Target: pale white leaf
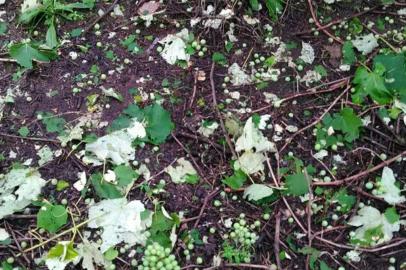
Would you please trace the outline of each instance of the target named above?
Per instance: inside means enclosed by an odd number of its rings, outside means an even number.
[[[249,200],[252,200],[257,201],[272,195],[273,193],[273,189],[265,185],[261,184],[253,184],[251,185],[245,189],[243,197]]]
[[[392,224],[389,223],[384,214],[381,214],[379,210],[371,206],[365,206],[359,210],[357,215],[351,218],[351,219],[348,223],[349,225],[359,227],[355,231],[354,239],[365,240],[365,234],[368,230],[375,229],[381,226],[383,237],[374,242],[378,244],[384,243],[390,241],[393,237],[393,232],[399,231],[400,227],[400,223],[399,221]]]
[[[3,241],[7,240],[10,236],[7,231],[3,228],[0,228],[0,242]]]
[[[239,86],[248,84],[252,83],[252,81],[251,76],[245,73],[245,72],[237,63],[233,63],[228,69],[228,74],[230,75],[231,79],[231,83],[235,86]]]
[[[145,207],[140,201],[136,200],[128,202],[126,198],[102,200],[89,208],[89,220],[88,227],[96,229],[97,228],[103,229],[101,236],[102,242],[100,249],[103,253],[111,247],[123,242],[131,246],[138,244],[144,245],[147,239],[146,229],[151,225],[152,220],[152,216],[145,219],[141,219],[141,213],[145,211]]]
[[[374,35],[375,34],[370,33],[370,34],[358,37],[352,41],[353,44],[356,49],[364,55],[366,55],[370,53],[376,48],[379,46],[378,42]]]
[[[260,130],[254,123],[251,116],[246,122],[243,131],[242,135],[237,139],[236,144],[236,152],[245,151],[249,151],[254,150],[257,152],[269,151],[276,152],[275,143],[271,142],[264,136]]]
[[[176,63],[177,60],[189,61],[190,55],[186,51],[186,42],[188,39],[189,34],[188,29],[183,29],[183,30],[174,35],[175,34],[169,34],[159,42],[164,45],[164,47],[160,55],[165,59],[167,63],[172,65]]]
[[[220,125],[216,122],[213,122],[208,125],[204,125],[204,123],[202,123],[198,130],[199,133],[205,137],[210,137],[219,126]]]
[[[302,42],[302,46],[301,55],[298,57],[304,62],[308,64],[312,64],[314,62],[315,56],[314,50],[312,46],[308,43]]]
[[[13,169],[7,174],[3,176],[3,178],[0,177],[0,219],[15,212],[22,210],[27,206],[34,200],[36,200],[41,193],[41,189],[46,185],[46,181],[42,179],[40,173],[36,169],[30,168],[21,168],[17,169]]]
[[[169,174],[173,182],[178,184],[185,183],[188,175],[197,175],[197,172],[189,161],[184,158],[180,158],[176,161],[177,165],[176,167],[175,167],[171,165],[166,168],[165,167],[165,172]]]
[[[104,258],[103,254],[100,249],[100,245],[95,242],[91,242],[86,239],[84,239],[84,241],[77,246],[77,251],[79,256],[82,260],[82,264],[81,265],[83,269],[91,270],[95,270],[97,266],[104,266],[105,270],[109,264],[109,262]]]
[[[85,148],[86,152],[93,154],[89,156],[85,156],[84,161],[87,163],[92,163],[95,165],[100,165],[109,160],[115,165],[126,164],[131,160],[135,159],[135,150],[132,144],[133,140],[139,138],[143,138],[146,136],[146,132],[144,126],[139,122],[135,118],[128,128],[127,128],[112,132],[112,133],[99,138],[94,142],[87,144]]]
[[[41,166],[49,162],[54,159],[54,154],[50,147],[46,145],[39,150],[37,152],[38,157],[40,158],[38,162],[38,165]]]
[[[395,177],[392,170],[388,167],[384,167],[381,180],[378,183],[379,187],[377,196],[384,199],[387,203],[392,204],[399,204],[405,202],[406,200],[405,196],[400,195],[401,192],[398,186],[395,185],[396,181]]]
[[[264,171],[264,164],[262,164],[266,161],[266,157],[264,153],[260,152],[245,151],[235,162],[234,165],[234,169],[236,170],[241,169],[245,174],[249,175]]]

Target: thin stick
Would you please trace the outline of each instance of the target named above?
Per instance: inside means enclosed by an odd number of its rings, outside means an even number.
[[[37,141],[48,142],[59,143],[59,141],[57,140],[50,139],[44,138],[30,137],[26,137],[15,135],[3,133],[0,133],[0,136],[18,139],[26,140]]]
[[[219,191],[219,188],[217,188],[214,190],[205,197],[204,201],[198,216],[196,221],[194,225],[194,227],[195,229],[198,225],[206,207],[209,201],[210,200],[215,196],[216,196]]]
[[[23,252],[23,250],[17,239],[15,234],[12,228],[6,223],[7,225],[8,230],[11,232],[12,236],[17,247],[19,251],[19,252]],[[23,257],[27,263],[29,265],[30,265],[30,261],[27,257],[26,254],[23,253]]]
[[[76,230],[85,225],[91,221],[92,220],[88,219],[81,223],[77,224],[77,225],[54,236],[42,242],[27,249],[23,250],[23,253],[26,253],[37,248],[41,247],[50,242],[55,240],[60,237],[69,233]],[[22,253],[20,253],[16,255],[18,257],[22,255]]]
[[[286,138],[286,142],[280,150],[279,152],[282,152],[292,141],[295,137],[303,132],[308,129],[318,124],[324,117],[335,105],[347,92],[350,88],[350,86],[348,86],[331,104],[324,112],[322,115],[313,122],[307,126],[301,129],[295,133],[290,137],[287,140]]]
[[[194,82],[192,96],[190,100],[189,107],[189,109],[191,109],[193,105],[197,90],[197,81],[199,70],[200,69],[197,69],[194,74]]]
[[[312,4],[312,0],[308,0],[308,3],[311,14],[313,19],[315,23],[318,28],[319,29],[325,33],[325,34],[333,39],[339,43],[341,44],[345,43],[340,39],[333,35],[328,31],[324,28],[323,27],[318,20],[316,15]]]
[[[216,95],[216,91],[214,81],[214,73],[215,63],[213,62],[211,67],[210,76],[210,82],[212,90],[213,107],[217,114],[219,118],[220,124],[222,129],[227,143],[229,147],[233,157],[233,159],[237,159],[237,155],[232,144],[231,140],[225,127],[225,125],[223,119],[219,110]]]
[[[118,4],[119,0],[115,0],[105,12],[105,13],[97,18],[86,28],[85,29],[82,33],[84,35],[97,23],[110,13],[115,7]]]
[[[281,104],[288,101],[293,99],[297,99],[297,98],[311,95],[315,95],[332,92],[338,89],[345,84],[347,84],[349,80],[349,76],[345,78],[341,79],[331,82],[314,87],[309,89],[304,92],[288,96],[279,100],[279,104]],[[252,111],[252,113],[257,113],[272,107],[273,105],[271,104],[266,106],[265,106],[256,110]],[[325,90],[319,91],[312,91],[323,86],[328,85],[330,85],[333,84],[330,88]]]
[[[362,171],[356,174],[346,178],[340,180],[329,182],[314,182],[313,185],[320,186],[336,186],[344,184],[344,183],[358,179],[368,175],[386,166],[388,166],[400,158],[404,156],[406,156],[406,151],[403,151],[403,152],[395,156],[388,160],[386,160],[382,162],[376,166],[371,168],[367,170]]]
[[[282,267],[280,259],[280,237],[280,212],[278,212],[275,216],[275,228],[274,247],[274,251],[277,265],[278,269],[282,269]]]

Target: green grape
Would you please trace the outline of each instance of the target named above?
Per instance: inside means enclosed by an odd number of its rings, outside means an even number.
[[[144,257],[142,259],[142,265],[138,266],[138,270],[144,270],[149,269],[151,270],[156,269],[163,270],[180,269],[174,255],[170,254],[171,250],[167,248],[162,247],[159,243],[152,243],[154,244],[148,245],[144,253]],[[184,253],[189,252],[187,249]]]

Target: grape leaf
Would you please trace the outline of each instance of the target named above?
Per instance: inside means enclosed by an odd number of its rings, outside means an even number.
[[[102,174],[101,173],[98,173],[91,175],[90,180],[98,196],[102,198],[111,199],[119,198],[123,196],[116,186],[103,180]]]
[[[7,23],[0,21],[0,36],[6,34],[7,30]]]
[[[289,195],[300,196],[301,196],[309,192],[309,181],[305,175],[305,174],[301,173],[297,173],[295,174],[289,175],[285,177],[285,185],[287,189],[286,193]]]
[[[9,53],[11,57],[17,61],[17,63],[26,68],[32,68],[33,66],[32,62],[35,61],[45,62],[49,62],[55,58],[56,56],[55,52],[49,50],[45,50],[39,49],[39,47],[30,43],[15,43],[9,47]]]
[[[173,220],[166,217],[162,210],[155,212],[152,217],[152,223],[149,232],[150,232],[150,236],[148,240],[148,242],[157,242],[161,245],[165,247],[171,247],[170,233],[175,223]]]
[[[339,191],[335,193],[332,199],[333,201],[337,201],[340,204],[341,208],[341,212],[345,213],[347,212],[352,208],[356,201],[356,197],[352,195],[348,195],[346,189],[340,189]]]
[[[352,82],[355,84],[356,93],[353,97],[354,102],[358,103],[362,103],[365,96],[368,95],[375,101],[380,104],[387,104],[392,101],[392,95],[386,87],[385,82],[383,75],[384,71],[384,66],[381,65],[376,65],[376,66],[373,72],[369,72],[365,67],[359,67],[356,71],[355,76]]]
[[[60,134],[61,133],[64,131],[65,124],[66,122],[64,118],[58,117],[49,112],[39,112],[38,114],[41,118],[41,120],[46,127],[47,132],[51,132],[51,133],[55,132]]]
[[[56,258],[61,257],[62,260],[66,261],[73,260],[79,254],[74,250],[73,246],[73,242],[69,242],[63,241],[65,242],[60,242],[50,249],[48,253],[47,258]]]
[[[284,2],[281,0],[265,0],[265,4],[268,11],[268,13],[272,20],[277,20],[278,18],[278,14],[280,14],[282,12],[283,8],[282,3]]]
[[[27,126],[22,126],[18,131],[19,135],[23,137],[29,136],[27,135],[31,132],[30,131]]]
[[[390,207],[389,209],[388,207],[384,213],[384,214],[386,218],[390,224],[393,224],[399,221],[400,220],[400,216],[397,212],[395,207]]]
[[[114,170],[114,172],[116,175],[118,183],[118,186],[126,186],[130,184],[134,181],[139,177],[139,174],[135,171],[129,166],[123,165],[119,165],[121,166],[117,166]]]
[[[233,172],[235,173],[221,181],[228,186],[233,189],[237,189],[241,188],[246,181],[247,179],[247,175],[240,169],[237,170]]]
[[[224,66],[225,65],[227,64],[227,60],[225,56],[221,53],[217,52],[214,52],[212,56],[212,61],[219,64]]]
[[[43,205],[37,215],[37,226],[46,230],[51,233],[54,233],[58,231],[61,227],[67,223],[68,214],[64,206],[63,205],[59,205],[45,204],[44,207]]]
[[[343,63],[345,64],[352,65],[356,60],[356,56],[354,51],[353,46],[351,41],[346,41],[343,46],[342,49],[343,59]]]
[[[358,138],[359,138],[360,129],[362,126],[362,122],[360,118],[355,114],[352,108],[343,108],[339,114],[335,114],[332,123],[331,123],[334,130],[338,130],[342,131],[345,135],[345,137],[344,137],[347,142],[351,142]]]
[[[149,106],[144,109],[145,119],[147,123],[146,126],[147,135],[149,140],[152,144],[160,144],[164,142],[174,128],[174,124],[171,119],[170,114],[167,110],[165,110],[162,106],[158,104],[154,104]]]
[[[385,80],[385,84],[386,88],[396,94],[398,94],[401,96],[406,97],[406,56],[403,54],[392,54],[390,55],[379,55],[374,58],[374,65],[382,64],[385,68],[385,72],[384,76]]]

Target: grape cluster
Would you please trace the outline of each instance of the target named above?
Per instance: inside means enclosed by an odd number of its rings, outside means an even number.
[[[171,249],[162,247],[159,243],[154,243],[149,245],[148,245],[144,253],[144,256],[142,260],[142,264],[137,268],[140,270],[180,270],[180,267],[177,262],[175,256],[171,254]]]
[[[233,229],[230,234],[230,238],[240,245],[248,247],[254,244],[258,238],[257,234],[256,233],[251,231],[245,220],[246,219],[240,219],[239,221],[234,223],[232,227]]]

